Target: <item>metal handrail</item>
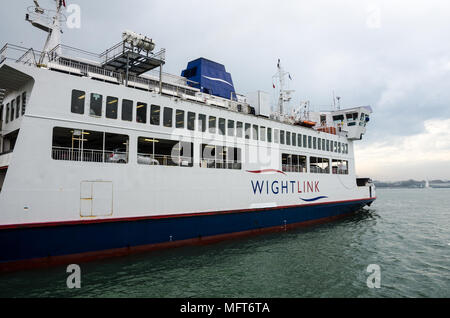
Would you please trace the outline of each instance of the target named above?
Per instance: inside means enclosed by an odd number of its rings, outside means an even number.
[[[176,166],[191,166],[193,162],[193,158],[186,156],[178,156],[159,154],[152,154],[138,153],[138,163],[143,164],[153,165]],[[147,163],[145,159],[150,159]]]
[[[305,165],[300,165],[302,164],[296,165],[282,164],[282,171],[285,172],[297,172],[306,173],[307,171],[307,166]]]
[[[200,167],[205,168],[227,169],[233,169],[240,170],[242,167],[242,162],[240,161],[230,160],[218,159],[206,158],[202,158],[200,162]]]
[[[121,41],[112,47],[106,50],[98,55],[99,59],[102,60],[102,63],[107,63],[112,60],[121,55],[125,52],[125,46],[126,42],[125,41]],[[148,52],[148,56],[164,61],[165,59],[165,49],[163,48],[158,51],[158,52],[154,53],[152,52]],[[112,51],[113,55],[109,55]]]
[[[232,109],[248,103],[222,98],[209,94],[198,91],[196,87],[199,83],[189,80],[186,78],[167,73],[161,72],[161,77],[167,81],[162,81],[162,88],[160,91],[159,80],[159,76],[150,71],[149,75],[154,74],[155,79],[147,78],[145,76],[139,76],[129,75],[128,86],[133,86],[131,82],[143,84],[147,86],[148,91],[155,91],[159,93],[165,93],[177,97],[196,97],[197,101],[203,103],[215,101],[222,106]],[[102,63],[98,62],[113,49],[117,49],[123,42],[121,42],[100,54],[97,54],[72,47],[60,44],[47,53],[48,61],[55,64],[79,70],[82,75],[86,76],[90,73],[96,74],[117,79],[118,83],[123,84],[127,83],[121,73],[103,68],[103,67],[90,64],[88,59],[84,62],[75,60],[68,57],[62,56],[57,53],[59,49],[68,50],[88,56],[97,60],[90,63]],[[0,51],[0,63],[7,59],[20,63],[31,65],[38,67],[46,67],[49,65],[39,65],[35,58],[31,63],[28,61],[22,61],[22,59],[28,52],[32,52],[34,57],[38,56],[42,56],[42,52],[36,50],[6,43]],[[14,57],[8,56],[12,51],[22,53]],[[153,55],[165,54],[164,48],[158,52]],[[105,77],[103,81],[109,81]],[[50,68],[56,68],[50,65]],[[192,89],[188,88],[191,85]]]

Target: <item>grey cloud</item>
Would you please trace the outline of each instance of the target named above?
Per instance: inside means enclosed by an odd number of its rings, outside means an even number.
[[[423,121],[430,118],[449,118],[449,82],[450,42],[445,38],[450,32],[450,4],[446,1],[324,1],[213,1],[209,0],[185,1],[108,1],[69,0],[65,2],[80,4],[82,11],[82,28],[78,30],[64,30],[63,43],[98,53],[119,41],[122,30],[129,29],[153,37],[158,46],[167,48],[166,71],[179,74],[189,60],[202,56],[222,62],[231,73],[238,91],[244,93],[260,89],[272,92],[272,75],[276,72],[276,59],[281,58],[283,65],[294,76],[290,86],[297,91],[292,105],[297,105],[302,100],[309,99],[316,109],[323,109],[332,104],[332,90],[342,97],[342,106],[372,105],[374,113],[367,137],[369,141],[391,136],[415,134],[423,130]],[[34,29],[23,20],[25,6],[33,3],[9,0],[6,6],[11,10],[2,10],[0,24],[2,30],[11,30],[0,34],[0,42],[24,42],[24,46],[42,47],[45,35]],[[369,26],[373,8],[379,10],[379,28]],[[43,7],[53,2],[41,0]]]

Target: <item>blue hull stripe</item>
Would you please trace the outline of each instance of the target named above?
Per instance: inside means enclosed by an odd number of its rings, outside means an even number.
[[[333,217],[354,212],[375,199],[289,208],[284,208],[268,210],[257,210],[250,212],[230,213],[182,217],[113,222],[63,225],[50,227],[10,228],[0,230],[0,263],[49,257],[116,249],[185,240],[261,229],[298,223]]]
[[[301,198],[300,199],[306,202],[311,202],[326,198],[328,197],[326,196],[320,196],[318,197],[309,199],[305,199]]]

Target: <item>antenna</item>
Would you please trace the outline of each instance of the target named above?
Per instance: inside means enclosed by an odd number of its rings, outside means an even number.
[[[65,22],[66,18],[62,13],[62,7],[65,7],[65,0],[54,0],[56,8],[56,10],[50,10],[41,8],[37,0],[33,0],[35,6],[28,7],[28,12],[26,15],[26,21],[30,22],[35,27],[43,31],[48,33],[46,41],[39,60],[39,65],[49,60],[48,52],[56,49],[56,54],[61,55],[61,22]]]
[[[41,8],[38,3],[37,0],[33,0],[35,4],[35,12],[39,14],[43,14],[44,13],[44,9]]]
[[[278,70],[277,72],[273,77],[273,79],[278,79],[280,88],[278,100],[278,112],[280,116],[282,116],[284,112],[284,103],[287,102],[289,103],[292,98],[291,94],[296,91],[292,90],[289,90],[285,89],[286,77],[287,76],[291,79],[289,72],[284,71],[284,70],[281,65],[280,60],[279,58],[278,61],[277,66]]]
[[[335,93],[333,89],[332,91],[333,103],[333,110],[336,109],[335,97]]]

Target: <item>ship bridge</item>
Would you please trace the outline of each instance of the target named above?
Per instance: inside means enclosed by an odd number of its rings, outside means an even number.
[[[366,126],[370,119],[370,115],[373,109],[369,106],[359,106],[361,107],[356,107],[333,111],[311,112],[310,117],[315,126],[314,128],[319,131],[334,134],[344,135],[349,140],[361,140],[366,131]]]

